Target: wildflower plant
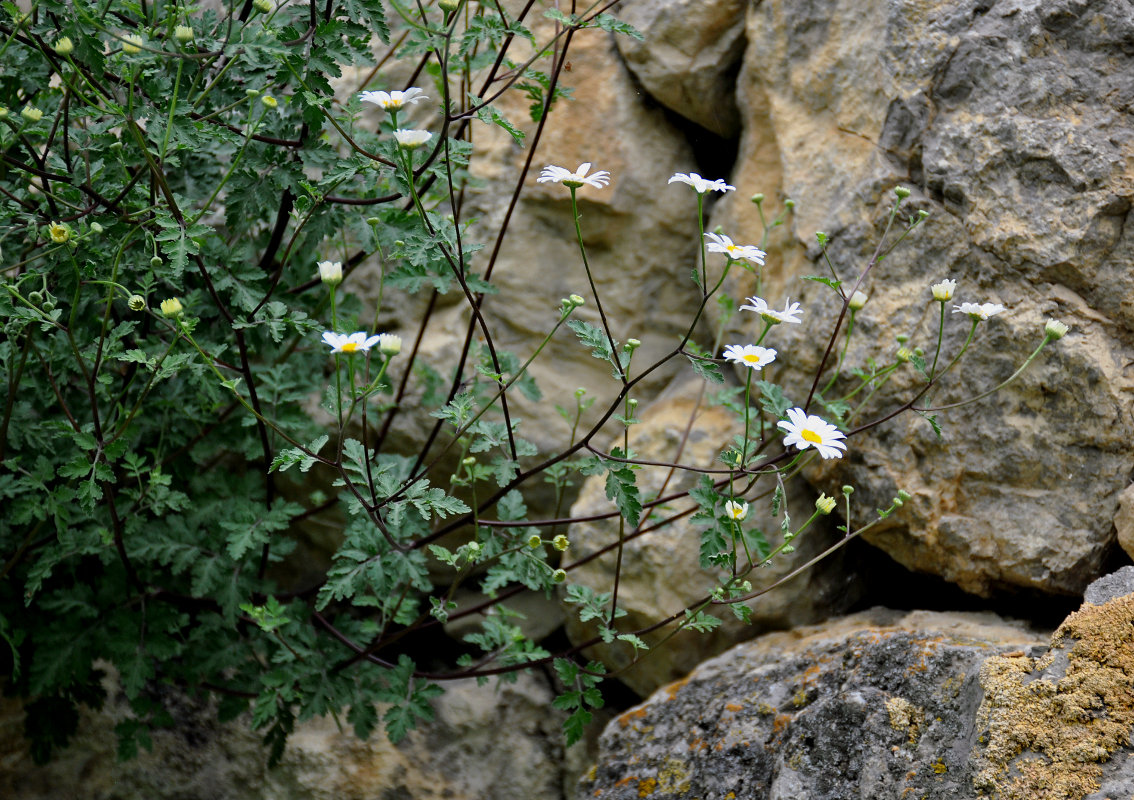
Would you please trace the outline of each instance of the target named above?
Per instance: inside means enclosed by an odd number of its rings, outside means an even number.
[[[566,103],[562,75],[571,38],[600,30],[637,36],[601,2],[574,16],[550,10],[542,28],[531,3],[513,17],[496,4],[351,2],[234,4],[222,13],[173,4],[88,4],[44,0],[0,20],[0,325],[5,394],[0,429],[0,652],[9,691],[26,698],[34,754],[42,761],[74,732],[77,706],[102,700],[101,663],[114,665],[133,714],[116,729],[123,758],[149,743],[149,730],[172,723],[160,684],[215,695],[222,720],[246,713],[277,760],[298,720],[339,713],[362,738],[381,726],[394,742],[431,714],[430,701],[454,678],[509,679],[525,668],[552,666],[568,742],[577,741],[612,672],[579,654],[600,641],[648,657],[647,631],[627,627],[619,601],[622,551],[647,529],[692,515],[701,530],[700,564],[717,588],[688,607],[663,610],[672,627],[707,632],[772,586],[753,587],[756,569],[788,554],[816,518],[838,511],[845,544],[910,500],[902,491],[885,510],[855,509],[851,487],[819,501],[810,520],[763,532],[750,508],[782,505],[809,463],[852,456],[855,437],[905,411],[920,414],[938,431],[934,393],[1004,307],[967,301],[954,309],[971,324],[963,347],[947,353],[945,304],[970,289],[946,279],[926,299],[940,305],[931,363],[916,346],[864,370],[844,365],[867,278],[925,214],[900,222],[899,191],[873,258],[855,275],[823,277],[838,312],[808,393],[789,399],[775,372],[791,360],[772,348],[779,323],[806,325],[814,318],[799,302],[762,296],[768,234],[785,219],[765,220],[761,194],[752,196],[765,240],[747,244],[704,229],[704,195],[735,190],[723,181],[680,172],[668,182],[691,187],[689,240],[700,244],[686,332],[653,361],[606,310],[586,248],[575,192],[584,185],[609,192],[619,179],[594,163],[520,170],[515,194],[541,183],[568,194],[579,256],[580,293],[546,298],[548,329],[521,354],[504,351],[484,308],[501,301],[491,279],[497,251],[472,241],[466,207],[473,120],[498,126],[538,155],[542,120]],[[659,497],[639,489],[632,437],[644,378],[674,359],[712,384],[736,383],[737,432],[714,466],[670,464],[703,475],[695,488]],[[616,570],[609,591],[598,593],[574,583],[569,502],[588,476],[605,481]],[[524,591],[556,595],[597,631],[592,639],[555,653],[513,625],[509,599]],[[582,348],[610,367],[608,383],[545,398],[528,371],[553,340]],[[722,349],[723,324],[701,342],[706,315],[734,265],[748,270],[756,291],[735,313],[751,337]],[[422,346],[441,293],[458,295],[469,324],[452,363],[430,363]],[[558,408],[571,432],[557,447],[543,450],[518,435],[517,396]],[[481,620],[442,666],[415,661],[416,643],[457,619]],[[355,272],[377,262],[382,288],[423,299],[416,318],[383,312],[383,292],[363,306]],[[920,386],[898,409],[878,409],[871,400],[897,370],[914,370]],[[334,554],[323,565],[305,555],[313,518],[335,520]],[[393,87],[370,48],[380,41],[421,85]],[[531,100],[532,133],[525,133],[496,108],[505,91]],[[336,101],[330,79],[354,64],[366,78],[345,103]],[[1041,343],[1020,369],[1068,328],[1048,320]],[[465,587],[482,593],[482,602],[460,610],[452,598]],[[418,408],[430,415],[422,430],[405,432]],[[599,325],[579,318],[584,306],[595,309]]]

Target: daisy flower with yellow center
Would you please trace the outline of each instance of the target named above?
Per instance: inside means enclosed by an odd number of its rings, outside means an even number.
[[[1001,304],[991,303],[978,304],[974,303],[963,303],[959,306],[954,306],[953,313],[960,313],[965,314],[978,321],[986,321],[991,317],[1004,311],[1005,307]]]
[[[759,314],[765,321],[777,324],[782,322],[800,324],[799,316],[803,313],[798,302],[792,303],[789,298],[785,303],[784,311],[778,311],[770,307],[764,299],[757,297],[747,297],[748,304],[739,306],[741,310],[748,310]]]
[[[748,514],[749,504],[745,502],[738,502],[730,500],[725,502],[725,513],[730,519],[738,522],[744,520]]]
[[[736,260],[745,259],[760,265],[764,265],[766,253],[755,246],[734,244],[730,237],[710,232],[705,234],[705,238],[709,240],[707,251],[726,254],[731,259]]]
[[[726,360],[742,364],[753,369],[758,370],[775,360],[777,354],[776,350],[753,345],[728,345],[724,350],[723,355]]]
[[[784,446],[795,446],[801,451],[813,446],[824,459],[841,457],[846,449],[845,443],[841,440],[846,438],[845,434],[830,423],[815,415],[809,415],[802,408],[787,409],[788,420],[779,421],[776,425],[787,434],[784,439]]]
[[[374,104],[388,111],[396,111],[410,104],[415,104],[422,100],[428,99],[420,88],[414,87],[401,91],[364,91],[359,96],[361,101]]]
[[[361,331],[350,334],[339,334],[329,331],[322,333],[322,341],[332,348],[332,353],[345,353],[350,354],[358,352],[365,352],[380,341],[381,335],[376,335],[368,337],[365,331]]]

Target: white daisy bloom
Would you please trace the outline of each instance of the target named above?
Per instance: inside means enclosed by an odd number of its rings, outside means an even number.
[[[730,500],[725,502],[725,513],[730,519],[739,522],[746,518],[749,508],[749,504],[745,502],[737,502]]]
[[[387,111],[398,110],[409,104],[416,104],[418,101],[428,99],[420,88],[413,87],[403,91],[364,91],[359,96],[361,101],[375,104]]]
[[[730,185],[719,179],[711,181],[705,179],[696,173],[675,173],[667,182],[671,184],[675,182],[684,183],[692,187],[700,194],[704,194],[709,191],[718,191],[723,193],[736,190],[734,186]]]
[[[400,353],[402,346],[402,341],[401,337],[393,334],[386,333],[378,334],[378,347],[380,352],[391,357]]]
[[[365,331],[361,331],[350,334],[338,334],[331,331],[327,331],[322,334],[322,341],[332,348],[332,353],[346,353],[365,352],[380,341],[381,335],[376,335],[368,337]]]
[[[946,279],[939,283],[932,285],[931,289],[934,300],[944,302],[952,299],[956,286],[956,280]]]
[[[760,265],[764,264],[765,252],[755,246],[734,244],[729,237],[710,232],[705,234],[705,238],[709,240],[707,251],[717,253],[724,253],[731,259],[736,260],[745,259]]]
[[[799,302],[793,303],[789,299],[785,303],[785,308],[782,312],[771,308],[761,297],[747,297],[749,304],[740,306],[740,310],[749,310],[758,314],[765,320],[774,324],[782,322],[801,324],[799,317],[802,313]]]
[[[824,459],[841,457],[846,448],[845,443],[839,440],[846,439],[845,434],[830,423],[815,415],[809,415],[799,407],[787,410],[788,421],[779,421],[777,425],[787,434],[784,439],[784,446],[796,446],[800,451],[813,446]]]
[[[320,280],[327,285],[335,286],[342,282],[343,278],[343,271],[341,262],[321,261],[317,263]]]
[[[755,370],[759,370],[764,366],[774,361],[777,354],[776,350],[753,345],[728,345],[723,352],[723,356],[727,360],[743,364]]]
[[[605,171],[597,171],[588,176],[587,174],[591,166],[591,161],[580,164],[574,173],[562,167],[553,165],[545,166],[537,179],[538,183],[553,182],[559,182],[571,188],[578,188],[587,183],[597,188],[602,188],[610,183],[609,172]]]
[[[399,129],[394,131],[394,136],[401,147],[408,149],[414,149],[429,142],[432,137],[432,133],[426,130],[404,129]]]
[[[953,313],[963,313],[978,321],[986,321],[991,317],[1004,311],[1005,307],[1001,304],[993,303],[975,304],[977,303],[963,303],[959,306],[954,306]]]

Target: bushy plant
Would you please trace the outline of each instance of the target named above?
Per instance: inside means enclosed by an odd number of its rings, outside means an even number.
[[[502,351],[482,307],[499,299],[491,279],[497,253],[472,240],[465,206],[472,120],[506,129],[530,154],[515,180],[515,195],[538,180],[570,193],[583,273],[592,277],[575,196],[582,185],[603,189],[612,177],[587,165],[530,172],[546,117],[567,102],[563,68],[574,35],[636,34],[607,13],[613,1],[561,11],[455,0],[406,4],[393,0],[215,4],[38,0],[27,13],[6,2],[0,34],[0,216],[3,412],[0,428],[0,631],[10,676],[5,689],[27,698],[28,733],[41,760],[74,732],[78,705],[100,703],[103,663],[115,667],[135,716],[118,727],[122,757],[148,744],[151,728],[174,723],[154,688],[164,683],[216,695],[223,720],[247,712],[277,759],[298,719],[341,712],[362,738],[381,725],[395,742],[423,718],[447,679],[507,677],[537,664],[554,665],[570,742],[600,704],[605,667],[581,656],[589,643],[614,642],[645,656],[644,632],[619,625],[618,572],[608,593],[571,583],[570,522],[559,512],[586,475],[602,478],[618,530],[606,549],[615,554],[645,529],[691,513],[702,529],[699,565],[720,578],[718,590],[664,620],[677,628],[712,630],[717,606],[746,618],[749,601],[770,587],[753,585],[753,571],[786,553],[816,517],[840,509],[844,544],[901,505],[852,515],[851,490],[818,500],[812,520],[792,523],[782,511],[788,484],[813,457],[839,458],[854,436],[908,409],[937,424],[930,398],[999,306],[966,304],[955,309],[972,322],[968,341],[952,356],[941,352],[952,282],[932,288],[941,316],[928,353],[904,346],[859,368],[843,364],[865,277],[925,215],[902,216],[900,188],[874,258],[857,275],[821,277],[841,311],[809,393],[791,402],[779,384],[758,378],[778,354],[766,344],[778,324],[801,323],[798,303],[779,310],[758,295],[765,244],[741,245],[704,227],[706,197],[734,188],[693,174],[673,176],[694,190],[701,257],[688,285],[694,301],[687,331],[659,362],[638,363],[638,340],[618,341],[593,279],[568,298],[548,298],[547,336],[520,354]],[[656,498],[639,491],[631,439],[642,379],[678,357],[710,383],[725,383],[724,363],[737,363],[744,387],[720,397],[737,414],[739,434],[714,467],[674,464],[703,474],[696,489]],[[509,599],[524,590],[556,594],[598,630],[593,640],[556,653],[525,637],[508,610]],[[554,338],[572,338],[610,368],[609,384],[545,398],[527,371]],[[308,519],[330,513],[341,521],[333,559],[315,583],[282,582]],[[429,363],[419,348],[439,293],[462,297],[468,326],[452,363]],[[481,619],[457,662],[438,672],[415,661],[414,641],[461,616]],[[377,331],[382,308],[361,303],[351,278],[373,263],[389,293],[426,298],[395,330]],[[560,410],[572,432],[558,449],[544,452],[517,433],[516,395]],[[878,387],[900,368],[917,371],[922,386],[906,404],[861,421]],[[757,296],[725,307],[707,342],[705,314],[733,267],[751,270]],[[762,531],[746,522],[751,498],[768,496],[782,530]],[[514,124],[496,108],[505,91],[530,100],[531,123]],[[350,65],[371,68],[357,91],[337,100],[331,81]],[[725,323],[746,314],[755,340],[721,347]],[[430,426],[396,437],[416,407],[429,410]],[[484,601],[459,610],[453,598],[464,585],[477,588]],[[428,106],[436,111],[426,129],[408,122]],[[555,502],[529,509],[548,483]],[[1043,344],[1067,330],[1050,322]],[[621,446],[600,448],[618,430]]]

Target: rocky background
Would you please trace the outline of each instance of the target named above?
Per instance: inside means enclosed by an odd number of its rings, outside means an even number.
[[[617,712],[596,747],[562,751],[549,676],[535,674],[507,687],[454,687],[438,704],[438,721],[395,748],[380,738],[359,744],[328,719],[303,723],[280,769],[266,773],[248,732],[210,722],[208,712],[186,699],[186,727],[156,741],[154,755],[116,766],[108,729],[123,711],[111,703],[84,722],[79,742],[50,768],[33,769],[19,742],[20,709],[11,707],[0,725],[0,794],[5,797],[538,798],[932,798],[985,796],[1101,800],[1134,797],[1130,697],[1134,696],[1134,583],[1120,572],[1077,609],[1087,586],[1134,556],[1134,416],[1134,232],[1125,228],[1134,189],[1134,11],[1125,0],[623,0],[618,13],[645,33],[645,43],[588,30],[574,38],[566,79],[576,98],[552,118],[534,165],[590,162],[614,175],[610,188],[580,190],[589,251],[618,336],[642,339],[641,361],[671,348],[695,295],[687,277],[696,255],[695,199],[688,187],[665,185],[674,172],[699,172],[738,187],[712,205],[708,222],[739,242],[759,242],[763,228],[749,196],[761,192],[770,218],[791,198],[796,207],[770,238],[763,294],[774,306],[798,299],[810,324],[774,330],[788,396],[802,397],[810,386],[789,381],[816,365],[826,342],[814,334],[835,320],[828,289],[800,278],[822,272],[815,233],[826,232],[834,269],[853,282],[874,251],[897,185],[912,190],[903,208],[929,211],[928,220],[864,280],[869,295],[847,363],[890,358],[899,334],[930,350],[935,324],[928,286],[946,277],[958,280],[956,302],[1001,302],[1009,309],[982,326],[962,372],[934,397],[941,405],[977,394],[1007,378],[1039,342],[1048,316],[1072,326],[1007,390],[942,416],[944,442],[918,416],[904,416],[853,440],[845,458],[813,468],[794,502],[806,510],[817,492],[852,483],[861,508],[885,507],[900,487],[913,499],[868,538],[752,604],[756,623],[680,639],[625,675],[626,695],[609,697]],[[494,278],[503,291],[484,308],[515,351],[543,335],[558,298],[585,288],[562,187],[531,185],[517,211]],[[699,401],[700,385],[676,362],[646,384],[632,443],[644,458],[672,459],[692,414],[696,415],[682,459],[706,466],[734,432],[728,415]],[[682,524],[634,539],[621,592],[635,625],[656,621],[706,591]],[[527,154],[493,130],[477,128],[474,172],[487,183],[473,201],[487,231],[502,218],[508,197],[498,188],[514,180]],[[547,395],[569,397],[577,385],[602,394],[610,375],[566,336],[534,368]],[[446,309],[425,350],[442,359],[466,319],[457,304]],[[834,522],[809,534],[768,580],[807,560],[835,538]],[[611,536],[596,523],[571,530],[572,558],[582,558]],[[529,597],[529,612],[554,636],[564,635],[555,601]],[[580,516],[609,506],[600,484],[581,487],[572,513]],[[872,403],[879,414],[907,397],[914,380],[895,379]],[[545,445],[563,438],[558,420],[539,419],[521,432]],[[570,579],[598,587],[609,579],[610,563],[597,558]],[[724,343],[752,341],[751,317],[731,320]],[[738,300],[756,289],[743,274],[725,287]],[[969,326],[952,324],[944,347],[956,351]],[[640,484],[658,487],[666,478],[644,469]],[[624,653],[594,652],[617,666]]]

